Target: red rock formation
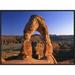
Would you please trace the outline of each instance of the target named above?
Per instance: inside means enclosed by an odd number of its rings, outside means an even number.
[[[43,50],[44,44],[43,46],[42,42],[41,42],[37,44],[36,49],[36,54],[38,55],[38,59],[41,59],[43,56]]]
[[[32,46],[30,44],[30,42],[29,42],[32,35],[35,31],[37,31],[43,36],[44,40],[43,39],[44,43],[44,54],[46,58],[47,56],[47,60],[50,61],[51,64],[56,64],[56,61],[53,55],[52,56],[53,50],[53,49],[50,38],[48,34],[48,28],[46,24],[45,25],[45,20],[41,17],[36,15],[32,15],[30,18],[30,19],[26,25],[24,31],[24,38],[23,49],[20,54],[24,55],[23,56],[23,59],[25,59],[28,55],[31,59],[32,57]],[[40,53],[39,51],[38,54]],[[40,49],[41,49],[41,48],[40,47]],[[24,54],[22,54],[22,53],[23,53]],[[25,57],[24,58],[24,56],[25,56]],[[40,57],[39,58],[40,60]]]

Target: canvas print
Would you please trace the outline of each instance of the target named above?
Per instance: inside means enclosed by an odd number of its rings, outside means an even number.
[[[25,11],[27,10],[21,11],[23,10],[17,11],[17,10],[15,11],[11,10],[9,11],[1,11],[1,50],[0,54],[1,56],[1,64],[42,64],[49,64],[47,65],[54,64],[56,65],[61,64],[74,64],[74,49],[73,44],[74,44],[73,40],[74,36],[74,11],[50,11],[42,10],[44,11],[38,10],[34,11],[36,10]]]

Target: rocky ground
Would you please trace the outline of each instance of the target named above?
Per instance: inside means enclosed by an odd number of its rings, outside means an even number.
[[[26,59],[24,60],[13,60],[3,61],[2,64],[49,64],[51,63],[46,60],[42,60],[30,59]],[[61,64],[59,65],[64,64],[74,64],[73,61],[74,60],[64,60],[57,63],[58,65]]]
[[[42,60],[38,60],[33,58],[28,58],[24,60],[20,59],[21,58],[16,59],[16,58],[19,53],[19,51],[14,51],[16,52],[4,52],[6,53],[3,52],[2,54],[5,59],[9,58],[7,59],[9,60],[2,60],[2,64],[50,64],[50,62],[48,62],[48,61],[44,59],[45,60],[40,59]],[[73,60],[74,61],[73,59],[67,59],[65,60],[57,61],[57,64],[74,64]]]

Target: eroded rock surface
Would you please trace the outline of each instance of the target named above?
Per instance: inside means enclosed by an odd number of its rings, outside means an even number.
[[[44,50],[43,52],[42,45],[43,44],[38,43],[38,45],[36,47],[36,52],[38,55],[39,56],[38,59],[41,59],[43,56],[43,54],[45,58],[46,57],[48,61],[52,64],[56,64],[56,60],[53,55],[52,52],[53,54],[53,47],[51,43],[51,40],[48,33],[48,28],[46,24],[44,19],[40,16],[36,15],[32,15],[29,20],[24,29],[24,39],[23,48],[20,53],[20,54],[24,56],[22,56],[24,60],[25,59],[28,57],[32,58],[32,46],[30,40],[31,37],[35,31],[38,31],[41,35],[42,36],[43,36]]]
[[[42,42],[38,43],[35,49],[36,49],[36,54],[38,55],[38,59],[41,59],[43,57],[44,51],[44,47],[43,49],[44,46]]]

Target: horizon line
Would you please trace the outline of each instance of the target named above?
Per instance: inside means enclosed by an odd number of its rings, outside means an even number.
[[[75,34],[66,34],[68,35],[62,34],[64,35],[60,34],[61,35],[55,34],[50,34],[48,35],[52,35],[61,36],[59,35],[63,36],[66,35],[64,36],[73,35]],[[16,34],[12,35],[8,34],[9,35],[5,34],[0,36],[24,36],[22,35],[14,35]],[[41,35],[39,34],[32,34],[35,35]]]

